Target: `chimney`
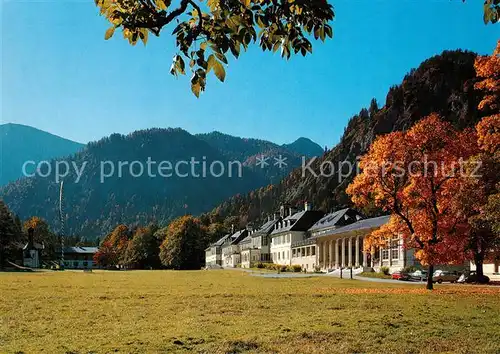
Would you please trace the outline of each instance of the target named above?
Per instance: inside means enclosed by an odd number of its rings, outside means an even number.
[[[28,230],[28,249],[33,249],[34,247],[34,229],[30,227]]]
[[[231,226],[231,234],[234,234],[234,230],[235,228],[233,223]]]
[[[310,204],[306,201],[304,205],[304,210],[307,211],[311,211],[312,209],[312,205]]]
[[[246,229],[247,227],[247,230],[251,233],[253,230],[253,225],[252,223],[248,223]]]

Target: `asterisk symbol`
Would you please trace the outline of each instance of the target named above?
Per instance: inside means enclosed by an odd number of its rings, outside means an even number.
[[[281,169],[285,168],[287,165],[287,163],[285,161],[288,159],[280,154],[278,158],[274,157],[275,162],[274,165],[279,167]]]
[[[259,156],[261,157],[257,156],[256,158],[257,162],[256,161],[256,166],[260,166],[262,169],[269,165],[270,164],[266,161],[270,158],[263,155]]]

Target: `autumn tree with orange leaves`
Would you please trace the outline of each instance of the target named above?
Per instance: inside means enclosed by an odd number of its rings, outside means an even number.
[[[190,269],[200,269],[204,262],[204,249],[208,246],[206,230],[198,218],[188,215],[177,218],[166,227],[157,231],[156,237],[163,239],[160,249],[160,258],[162,263],[166,268],[179,270]]]
[[[131,233],[129,229],[126,225],[120,224],[112,232],[105,237],[94,257],[94,261],[99,265],[106,268],[119,266],[123,265],[125,254],[128,244],[129,238],[131,237]]]
[[[462,190],[457,191],[458,198],[457,211],[464,213],[468,218],[471,229],[469,237],[468,249],[472,254],[472,259],[475,264],[479,281],[485,281],[482,264],[486,261],[493,261],[500,258],[500,175],[498,171],[500,164],[500,40],[492,56],[477,56],[475,63],[476,74],[481,80],[475,84],[475,88],[485,94],[478,107],[486,115],[476,126],[478,153],[470,159],[470,166],[475,165],[476,162],[480,162],[480,168],[477,172],[477,178],[468,179]]]
[[[465,216],[454,209],[454,195],[464,182],[462,162],[472,156],[476,150],[476,137],[473,131],[469,130],[461,132],[454,129],[449,123],[442,121],[437,114],[432,114],[417,123],[407,132],[394,132],[377,138],[371,146],[368,152],[360,161],[361,172],[347,188],[347,192],[357,206],[362,207],[373,204],[391,214],[390,222],[368,236],[365,243],[365,249],[370,250],[372,246],[385,247],[392,237],[401,235],[405,248],[415,248],[415,256],[423,265],[427,265],[430,270],[426,289],[433,289],[432,276],[435,264],[458,264],[464,261],[469,225]]]
[[[42,256],[51,259],[55,259],[55,250],[59,245],[59,241],[57,236],[51,231],[49,226],[47,222],[43,219],[37,216],[34,216],[24,222],[23,227],[23,232],[26,236],[28,233],[28,229],[33,228],[33,238],[35,243],[43,244],[44,248],[42,252]]]

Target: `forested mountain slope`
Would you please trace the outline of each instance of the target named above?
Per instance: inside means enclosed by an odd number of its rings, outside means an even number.
[[[474,65],[476,54],[465,51],[458,50],[444,52],[425,61],[416,69],[411,70],[405,77],[401,84],[390,88],[384,105],[379,109],[373,99],[368,109],[363,109],[349,120],[339,144],[313,163],[310,167],[318,175],[322,164],[330,163],[337,171],[341,162],[347,161],[354,166],[357,156],[364,154],[376,136],[393,131],[408,129],[418,120],[435,111],[459,128],[471,127],[481,118],[477,108],[481,95],[473,87],[477,80]],[[226,201],[213,210],[212,214],[222,218],[238,216],[242,224],[248,221],[260,220],[278,208],[280,204],[300,205],[306,200],[324,211],[350,206],[351,203],[344,190],[354,177],[354,173],[343,179],[337,172],[330,176],[316,176],[307,169],[304,176],[302,168],[297,168],[279,183],[255,190],[246,195],[235,196]],[[367,210],[366,212],[376,214],[378,210]],[[326,175],[331,173],[326,169]]]

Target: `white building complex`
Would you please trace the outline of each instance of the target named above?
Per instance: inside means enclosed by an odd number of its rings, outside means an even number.
[[[382,266],[387,266],[392,272],[417,263],[414,258],[412,250],[404,250],[401,238],[395,238],[387,248],[373,248],[369,251],[364,250],[364,238],[373,231],[388,222],[389,216],[366,218],[355,210],[347,208],[327,214],[316,210],[311,210],[311,206],[306,203],[302,211],[297,211],[292,208],[280,207],[280,217],[268,218],[267,222],[255,231],[251,227],[223,237],[206,249],[206,265],[217,264],[227,267],[233,267],[240,266],[244,268],[254,267],[258,262],[270,262],[282,265],[300,265],[304,271],[323,271],[327,272],[343,268],[362,268],[378,270]]]

